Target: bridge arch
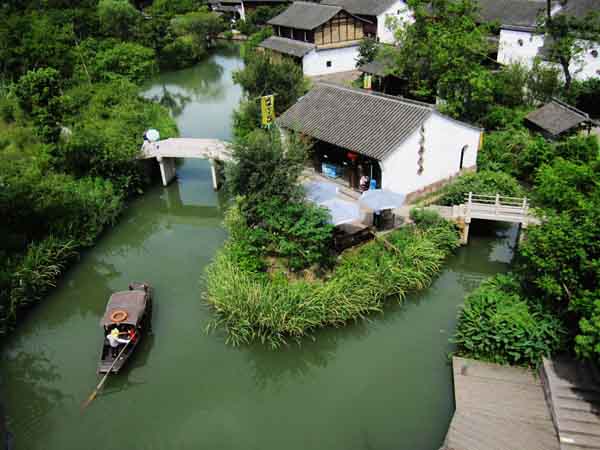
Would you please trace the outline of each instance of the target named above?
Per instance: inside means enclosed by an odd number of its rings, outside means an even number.
[[[142,146],[140,159],[150,159],[154,158],[158,162],[163,186],[167,186],[176,176],[175,158],[188,158],[209,159],[211,166],[213,187],[216,191],[219,186],[217,171],[215,166],[219,163],[231,160],[232,156],[229,143],[221,140],[215,139],[177,138],[171,138],[154,142],[146,141]]]

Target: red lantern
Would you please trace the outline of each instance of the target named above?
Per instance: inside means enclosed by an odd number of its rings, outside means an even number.
[[[351,160],[353,162],[355,162],[359,155],[353,152],[347,152],[347,158]]]

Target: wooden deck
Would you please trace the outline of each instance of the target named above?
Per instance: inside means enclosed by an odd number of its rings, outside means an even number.
[[[530,370],[519,368],[503,366],[455,357],[453,361],[453,369],[456,410],[448,431],[443,448],[447,450],[559,450],[559,443],[547,404],[541,382]]]
[[[597,368],[593,364],[577,361],[571,358],[555,358],[551,360],[544,359],[542,372],[546,391],[546,395],[552,407],[552,414],[558,433],[561,450],[567,450],[600,449],[600,375]]]

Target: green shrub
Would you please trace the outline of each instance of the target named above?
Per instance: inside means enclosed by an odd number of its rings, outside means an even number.
[[[402,301],[409,292],[425,288],[439,270],[448,250],[440,247],[435,242],[436,231],[420,229],[416,227],[406,227],[386,235],[385,240],[379,239],[343,253],[334,269],[327,277],[313,281],[297,280],[292,282],[282,273],[265,274],[247,271],[239,267],[228,245],[218,253],[214,262],[207,268],[207,301],[217,314],[208,329],[223,327],[227,333],[227,340],[234,345],[245,344],[256,341],[276,348],[292,340],[298,340],[319,328],[330,326],[340,326],[350,321],[364,318],[370,314],[381,311],[386,300],[390,298]],[[452,235],[452,247],[458,246],[458,235],[452,225],[446,223],[446,228]]]
[[[562,349],[566,333],[559,319],[547,312],[537,305],[529,303],[519,295],[518,283],[511,276],[499,275],[485,282],[467,297],[459,316],[457,331],[453,340],[457,346],[457,355],[502,364],[509,364],[535,367],[540,364],[542,357],[549,356]]]
[[[464,203],[469,192],[481,195],[494,195],[499,194],[505,196],[516,197],[520,197],[524,195],[524,190],[516,179],[503,172],[481,171],[478,172],[465,174],[457,179],[441,190],[442,195],[437,202],[442,205],[455,205]]]
[[[0,326],[0,334],[4,334],[12,328],[16,322],[19,311],[40,301],[56,284],[57,279],[62,273],[72,258],[76,256],[75,246],[74,242],[59,240],[51,237],[43,241],[31,245],[23,259],[18,264],[15,271],[11,277],[11,288],[8,295],[0,297],[4,304],[1,313],[5,316],[0,318],[3,326]]]
[[[139,84],[151,78],[157,73],[158,69],[154,50],[135,43],[124,42],[117,44],[113,47],[99,52],[94,59],[91,67],[93,75],[94,81],[110,81],[118,77],[123,77],[129,81]]]

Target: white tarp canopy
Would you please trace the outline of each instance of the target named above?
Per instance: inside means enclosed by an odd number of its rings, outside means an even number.
[[[355,202],[350,202],[336,198],[334,198],[320,203],[320,206],[328,209],[331,218],[330,223],[336,226],[339,225],[352,222],[357,220],[361,217],[359,205]]]
[[[366,191],[361,195],[360,202],[363,206],[367,207],[375,211],[380,211],[388,209],[393,209],[401,207],[404,203],[405,199],[405,195],[380,189],[372,189],[367,191]]]
[[[319,204],[325,201],[333,199],[337,196],[338,190],[337,186],[331,183],[315,181],[310,181],[303,184],[304,188],[306,192],[306,198],[311,201],[315,203]]]

